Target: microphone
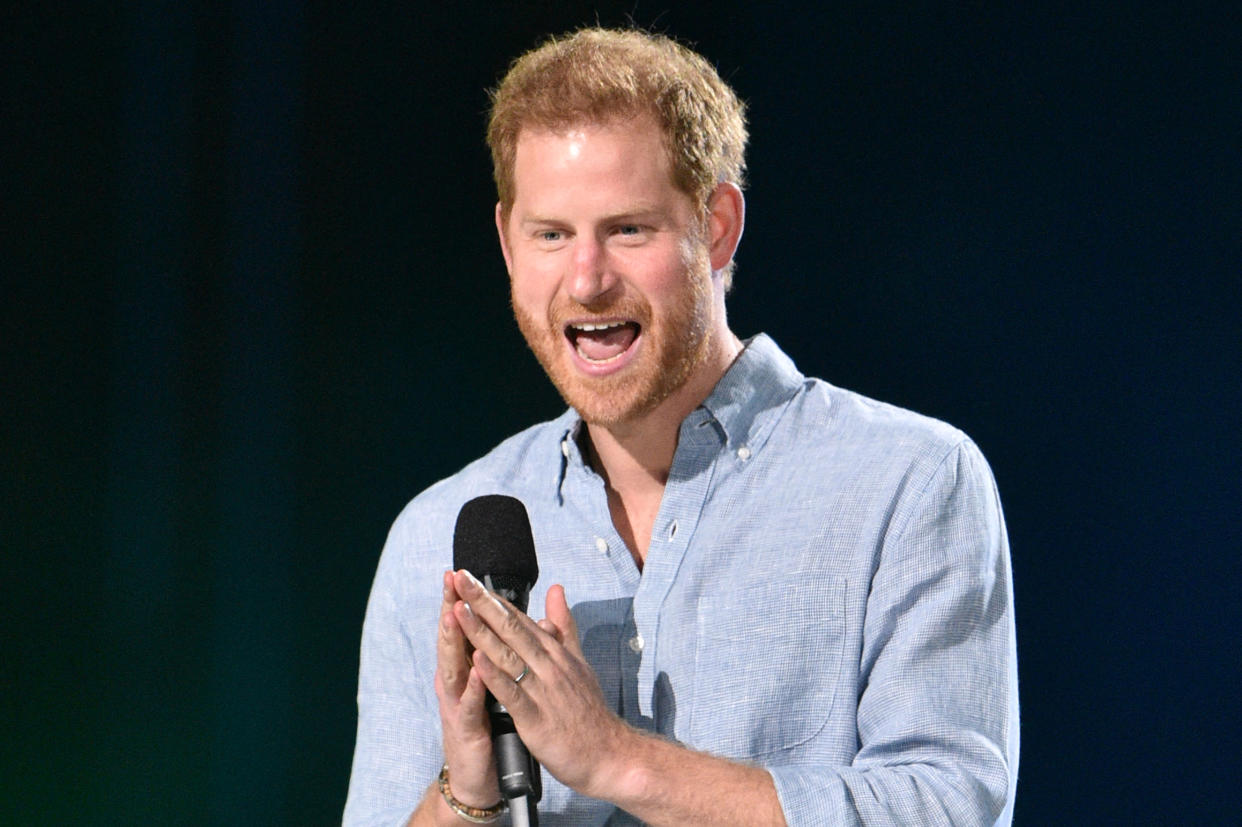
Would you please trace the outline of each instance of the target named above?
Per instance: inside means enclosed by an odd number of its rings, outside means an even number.
[[[470,572],[490,590],[506,599],[521,611],[526,613],[530,590],[538,578],[538,565],[528,516],[522,501],[505,495],[486,495],[467,501],[459,512],[453,537],[453,566]],[[486,701],[501,792],[509,805],[514,825],[537,824],[536,804],[542,795],[540,767],[522,742],[506,709],[488,691]]]

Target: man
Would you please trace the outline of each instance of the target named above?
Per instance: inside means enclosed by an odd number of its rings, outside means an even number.
[[[1007,539],[991,474],[974,444],[953,428],[802,376],[768,337],[741,342],[727,326],[724,298],[743,222],[743,107],[704,59],[660,36],[588,29],[546,44],[517,61],[495,94],[489,133],[499,194],[496,222],[518,323],[529,345],[571,408],[558,419],[524,431],[414,500],[396,521],[380,562],[365,622],[360,675],[358,740],[345,819],[348,824],[457,824],[491,819],[500,799],[483,699],[488,690],[508,709],[523,740],[544,768],[543,824],[1008,824],[1016,778],[1018,731],[1015,651]],[[542,575],[530,598],[537,623],[493,597],[465,572],[450,572],[454,520],[463,502],[489,492],[516,496],[529,510]]]

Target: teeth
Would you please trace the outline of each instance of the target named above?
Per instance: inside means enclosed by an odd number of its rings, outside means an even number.
[[[612,322],[610,323],[603,323],[595,324],[589,323],[575,324],[571,326],[577,329],[586,332],[590,332],[600,330],[605,330],[624,326],[625,322]]]

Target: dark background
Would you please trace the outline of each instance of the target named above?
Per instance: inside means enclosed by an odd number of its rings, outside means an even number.
[[[87,4],[71,13],[35,6],[3,14],[3,205],[3,625],[0,820],[7,824],[328,824],[340,820],[352,752],[357,645],[370,579],[389,524],[407,499],[523,426],[559,413],[560,405],[512,324],[493,227],[490,167],[482,139],[488,86],[539,36],[590,22],[638,22],[697,45],[750,104],[749,218],[729,313],[739,335],[769,331],[806,373],[951,421],[972,435],[990,458],[1007,509],[1015,576],[1024,717],[1017,823],[1220,823],[1236,819],[1238,756],[1239,396],[1240,48],[1235,4],[852,3],[797,10],[749,2],[589,4],[473,2],[364,11],[334,2],[280,2]]]

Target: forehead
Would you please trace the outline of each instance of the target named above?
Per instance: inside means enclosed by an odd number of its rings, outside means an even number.
[[[628,174],[632,177],[653,176],[661,181],[673,182],[673,167],[663,133],[653,116],[644,114],[633,117],[619,117],[600,122],[582,122],[559,127],[529,126],[521,128],[516,141],[513,172],[515,186],[537,185],[546,179],[570,175],[584,176]]]

